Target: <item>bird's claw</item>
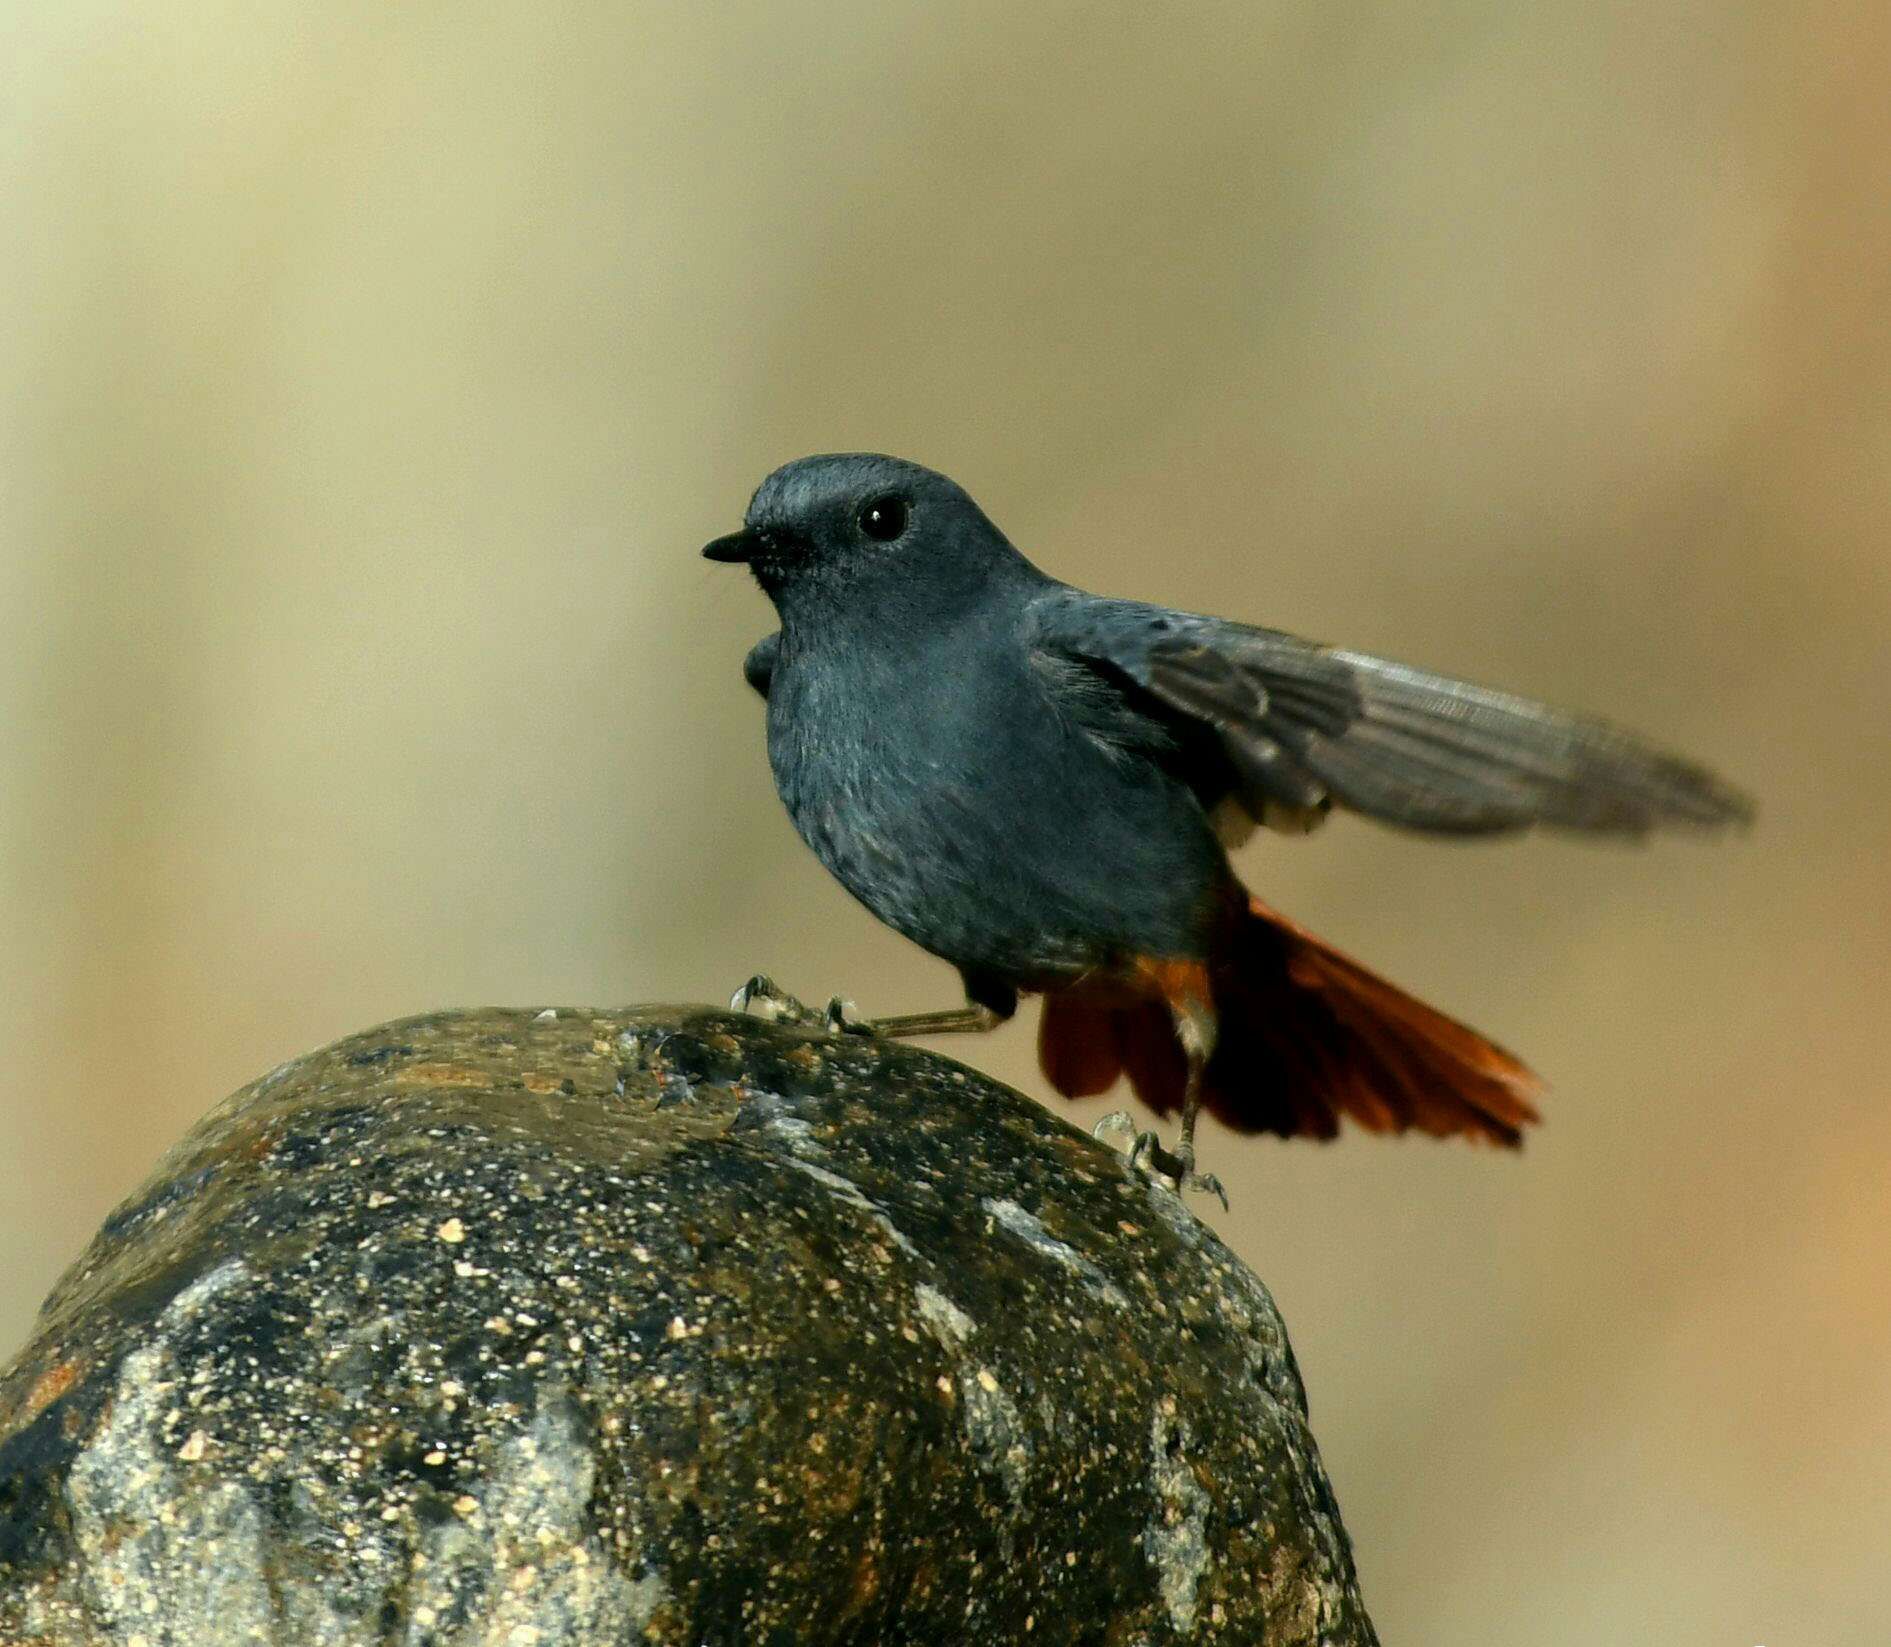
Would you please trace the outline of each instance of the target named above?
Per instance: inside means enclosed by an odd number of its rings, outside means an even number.
[[[1093,1136],[1102,1139],[1126,1135],[1131,1139],[1127,1152],[1130,1165],[1169,1185],[1179,1197],[1184,1191],[1193,1190],[1214,1194],[1227,1212],[1231,1208],[1224,1188],[1216,1175],[1195,1172],[1192,1144],[1183,1143],[1174,1154],[1164,1148],[1159,1134],[1152,1130],[1138,1130],[1128,1111],[1116,1111],[1102,1118],[1093,1129]]]
[[[1217,1198],[1226,1214],[1231,1212],[1231,1205],[1226,1191],[1217,1175],[1194,1172],[1190,1170],[1184,1174],[1179,1184],[1178,1193],[1189,1190],[1211,1194]]]
[[[783,990],[766,974],[758,974],[751,977],[732,997],[729,1010],[754,1016],[769,1021],[825,1030],[829,1033],[873,1034],[872,1022],[861,1017],[854,1003],[837,995],[830,998],[822,1009],[815,1009]]]
[[[1109,1143],[1115,1148],[1122,1149],[1115,1141],[1120,1138],[1128,1138],[1132,1147],[1138,1135],[1133,1116],[1126,1110],[1117,1110],[1107,1114],[1096,1122],[1092,1130],[1092,1138]]]
[[[766,974],[755,974],[731,998],[729,1010],[754,1016],[770,1022],[805,1023],[822,1021],[821,1017],[797,998],[784,991]]]
[[[830,997],[822,1013],[823,1022],[829,1034],[850,1034],[871,1036],[876,1033],[873,1023],[861,1016],[855,1003],[838,995]]]

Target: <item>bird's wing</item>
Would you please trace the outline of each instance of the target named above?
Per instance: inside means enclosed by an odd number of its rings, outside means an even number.
[[[1710,772],[1604,722],[1366,654],[1320,646],[1284,633],[1133,602],[1104,599],[1058,585],[1037,598],[1030,609],[1032,644],[1051,657],[1080,661],[1118,685],[1147,713],[1214,734],[1234,793],[1257,820],[1272,810],[1313,811],[1333,803],[1394,825],[1431,832],[1481,835],[1541,825],[1634,837],[1661,826],[1713,827],[1750,819],[1751,803]]]
[[[766,700],[768,696],[780,646],[781,637],[779,632],[773,632],[757,642],[745,657],[743,671],[746,682]]]

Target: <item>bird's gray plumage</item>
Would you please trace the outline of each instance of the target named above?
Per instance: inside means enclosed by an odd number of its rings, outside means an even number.
[[[746,682],[765,699],[768,695],[781,640],[779,632],[772,632],[754,645],[744,659],[743,671]]]
[[[1027,985],[1107,966],[1125,954],[1197,954],[1210,907],[1235,885],[1208,813],[1230,799],[1256,818],[1312,818],[1333,804],[1406,828],[1453,834],[1497,833],[1535,825],[1633,836],[1666,824],[1704,826],[1744,819],[1748,803],[1709,773],[1602,722],[1408,666],[1213,617],[1087,594],[1049,578],[1022,556],[956,484],[896,458],[848,454],[800,460],[773,473],[754,494],[743,531],[706,552],[748,562],[780,613],[783,627],[751,650],[743,672],[768,701],[768,747],[777,785],[798,828],[828,868],[882,919],[969,973],[993,972]],[[862,511],[877,498],[897,502],[903,527],[893,542],[866,535]]]
[[[1025,559],[956,484],[895,458],[849,454],[805,459],[774,472],[754,494],[743,529],[706,547],[709,558],[747,564],[778,610],[782,627],[749,652],[743,673],[767,701],[768,754],[778,789],[797,828],[827,868],[883,921],[957,966],[979,1014],[919,1014],[891,1033],[988,1024],[1011,1014],[1022,991],[1045,993],[1039,1057],[1050,1083],[1070,1097],[1102,1092],[1121,1074],[1157,1112],[1181,1110],[1181,1137],[1172,1156],[1149,1136],[1149,1158],[1179,1186],[1220,1187],[1193,1174],[1194,1125],[1203,1106],[1238,1129],[1331,1138],[1345,1115],[1374,1130],[1420,1130],[1515,1145],[1536,1116],[1536,1078],[1510,1053],[1345,956],[1246,893],[1229,864],[1218,825],[1230,814],[1303,829],[1337,805],[1407,829],[1486,835],[1538,825],[1631,836],[1665,825],[1711,826],[1745,818],[1747,803],[1706,771],[1607,724],[1401,664],[1222,619],[1088,594],[1052,580]]]
[[[1236,793],[1257,819],[1269,802],[1302,809],[1334,803],[1396,826],[1443,833],[1497,833],[1540,824],[1581,831],[1639,836],[1661,825],[1712,826],[1746,818],[1748,803],[1706,769],[1664,752],[1606,722],[1363,653],[1318,645],[1281,632],[1135,602],[1105,599],[1060,586],[1032,602],[1036,645],[1116,674],[1146,694],[1160,712],[1211,729],[1230,769]]]

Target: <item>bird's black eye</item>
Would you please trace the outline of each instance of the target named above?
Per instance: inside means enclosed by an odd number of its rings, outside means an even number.
[[[862,507],[858,517],[860,528],[868,537],[881,542],[890,542],[901,536],[908,524],[908,507],[901,498],[889,494],[872,499]]]

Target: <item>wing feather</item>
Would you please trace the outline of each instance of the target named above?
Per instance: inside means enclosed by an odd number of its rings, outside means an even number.
[[[1271,809],[1306,811],[1332,802],[1403,828],[1446,833],[1498,833],[1543,824],[1576,831],[1637,836],[1659,827],[1713,828],[1750,820],[1751,802],[1708,770],[1606,722],[1364,653],[1324,647],[1281,632],[1130,602],[1108,600],[1059,586],[1033,603],[1034,642],[1050,652],[1129,679],[1163,712],[1213,729],[1241,803],[1259,820]]]

